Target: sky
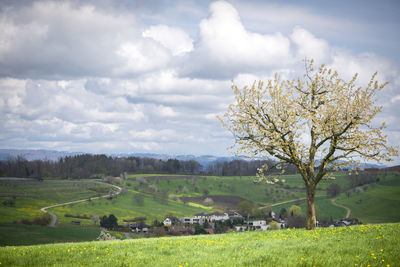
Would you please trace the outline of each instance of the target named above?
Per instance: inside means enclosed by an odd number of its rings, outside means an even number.
[[[276,71],[283,77],[295,77],[304,74],[303,58],[314,58],[317,64],[325,64],[337,70],[343,79],[350,79],[357,71],[360,85],[366,84],[374,72],[379,71],[378,80],[390,82],[378,96],[378,104],[384,107],[375,120],[375,124],[386,122],[389,145],[400,144],[400,42],[400,2],[395,0],[377,1],[254,1],[234,0],[230,1],[158,0],[116,1],[107,0],[79,1],[22,1],[2,0],[0,4],[0,148],[17,149],[45,149],[74,152],[107,153],[151,153],[231,156],[227,148],[235,143],[232,135],[222,127],[216,116],[222,115],[233,101],[232,81],[240,87],[251,84],[256,80],[271,78]]]

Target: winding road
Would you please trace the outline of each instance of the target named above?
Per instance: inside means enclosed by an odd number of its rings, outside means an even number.
[[[351,211],[351,209],[347,207],[342,205],[335,202],[338,199],[334,198],[332,200],[331,198],[331,203],[335,206],[343,208],[346,210],[346,217],[345,217],[346,219],[350,217]]]
[[[57,221],[57,216],[53,213],[48,211],[47,209],[63,206],[76,203],[87,201],[89,201],[89,198],[85,198],[87,199],[84,199],[73,201],[57,204],[41,208],[40,210],[43,212],[47,213],[52,216],[52,219],[50,224],[48,225],[51,227],[55,227],[55,225]],[[120,194],[122,190],[122,188],[118,186],[114,185],[111,185],[113,187],[117,189],[118,191],[114,194],[116,195]],[[90,200],[98,199],[102,198],[109,197],[109,194],[105,195],[96,197],[90,197]],[[99,182],[100,183],[108,185],[110,185],[105,183]]]

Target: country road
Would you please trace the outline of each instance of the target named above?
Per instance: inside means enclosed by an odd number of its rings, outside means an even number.
[[[76,203],[87,201],[89,201],[89,197],[85,199],[78,200],[62,203],[53,205],[41,208],[40,210],[43,212],[47,213],[52,216],[52,220],[49,226],[54,228],[57,221],[57,216],[53,213],[50,212],[46,209],[63,206]],[[118,190],[115,194],[117,195],[121,193],[122,189],[121,187],[115,185],[111,185],[111,186],[117,189]],[[98,199],[102,198],[109,197],[109,194],[105,195],[96,197],[90,197],[91,200]],[[102,183],[108,185],[110,185],[111,184]]]
[[[331,203],[335,206],[343,208],[346,210],[346,217],[345,217],[346,219],[350,217],[351,211],[351,209],[347,207],[342,205],[335,202],[338,199],[334,198],[332,200],[331,198]]]
[[[260,209],[267,208],[280,205],[282,204],[291,203],[289,202],[294,202],[302,200],[304,200],[307,198],[303,197],[305,198],[301,198],[290,200],[277,203],[276,203],[269,205],[261,207],[260,208]]]

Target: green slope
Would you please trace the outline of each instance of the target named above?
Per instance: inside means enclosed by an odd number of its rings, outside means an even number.
[[[96,242],[70,243],[24,247],[0,247],[0,261],[2,265],[9,266],[151,266],[279,266],[398,266],[400,259],[400,224],[388,224],[386,225],[372,225],[341,228],[322,228],[311,231],[297,229],[257,232],[233,233],[228,234],[162,238],[138,239],[132,240]]]

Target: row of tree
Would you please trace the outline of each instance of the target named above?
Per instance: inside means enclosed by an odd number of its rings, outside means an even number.
[[[119,176],[127,172],[132,173],[189,174],[202,174],[223,176],[254,175],[261,166],[267,163],[272,165],[273,161],[266,161],[256,160],[252,161],[238,160],[227,162],[215,162],[205,168],[195,160],[188,160],[188,161],[173,159],[169,159],[165,161],[152,158],[126,157],[119,158],[102,155],[82,154],[84,155],[68,156],[55,161],[39,160],[29,161],[22,157],[19,157],[5,161],[0,161],[0,177],[19,177],[44,178],[48,177],[66,179],[77,179],[103,175],[104,176]],[[289,172],[293,172],[294,168],[288,165]],[[271,173],[278,170],[270,169]]]

